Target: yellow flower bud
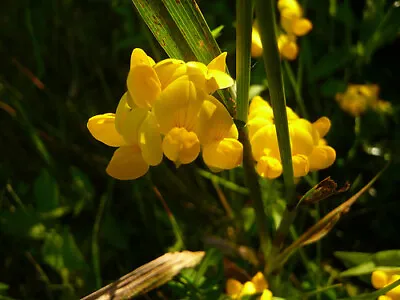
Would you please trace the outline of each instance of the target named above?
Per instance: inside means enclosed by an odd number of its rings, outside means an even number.
[[[271,291],[267,289],[265,289],[262,294],[259,300],[271,300],[273,299],[273,295]]]
[[[228,279],[226,283],[226,293],[230,296],[235,299],[240,293],[244,285],[237,280],[233,279]]]
[[[398,286],[394,288],[385,294],[393,299],[400,299],[400,286]],[[392,275],[388,283],[389,284],[390,284],[400,279],[400,274],[394,274],[396,275]]]
[[[257,272],[254,276],[251,281],[254,285],[256,289],[257,293],[259,293],[266,289],[268,289],[268,284],[262,272]]]
[[[374,288],[378,289],[382,288],[387,285],[389,281],[389,277],[387,273],[383,271],[378,270],[373,272],[371,277],[371,281]]]
[[[252,295],[257,293],[255,286],[252,282],[248,281],[243,285],[243,287],[241,291],[240,296],[248,295]]]
[[[296,59],[299,50],[297,44],[296,45],[296,40],[294,36],[290,36],[283,34],[281,34],[278,38],[278,49],[281,55],[285,58],[289,60],[293,60]]]
[[[311,21],[305,18],[301,18],[293,21],[292,27],[293,33],[297,36],[301,36],[305,35],[311,31],[312,27],[312,25]]]

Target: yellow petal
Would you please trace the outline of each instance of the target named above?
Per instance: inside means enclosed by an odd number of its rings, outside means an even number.
[[[154,66],[154,69],[157,74],[161,84],[162,88],[163,89],[164,89],[174,80],[181,76],[185,75],[186,73],[186,66],[183,60],[173,59],[169,58],[171,59],[166,59],[159,62]]]
[[[218,70],[209,70],[207,75],[206,88],[206,92],[210,94],[215,92],[216,90],[221,89],[227,88],[233,85],[234,84],[234,80],[227,74]]]
[[[222,103],[212,96],[207,96],[202,105],[198,117],[195,131],[201,143],[201,144],[205,144],[220,140],[224,138],[231,138],[238,139],[238,131],[236,126],[234,123],[232,118],[227,110]]]
[[[272,124],[270,120],[264,118],[258,117],[257,117],[248,121],[247,126],[249,135],[249,139],[251,140],[256,132],[263,127]]]
[[[378,270],[379,271],[374,271],[371,276],[371,282],[374,288],[379,289],[383,288],[384,287],[388,284],[389,280],[389,276],[386,272]]]
[[[174,127],[183,127],[190,131],[194,129],[198,114],[201,106],[206,96],[205,92],[197,89],[193,82],[189,81],[187,76],[182,76],[167,86],[167,87],[160,95],[158,100],[154,103],[153,111],[160,126],[161,133],[166,134]]]
[[[280,161],[275,158],[267,156],[262,156],[258,162],[256,168],[257,173],[262,177],[264,178],[273,179],[279,177],[282,173],[282,165]]]
[[[189,80],[193,82],[198,89],[206,90],[206,79],[208,70],[206,66],[207,65],[202,64],[204,63],[191,61],[186,63],[186,75],[188,75]]]
[[[92,117],[88,120],[87,127],[90,132],[94,138],[103,143],[109,146],[118,147],[125,144],[125,143],[121,135],[117,132],[115,124],[115,115],[111,113],[106,114],[98,115]]]
[[[377,300],[394,300],[394,298],[384,295],[380,295],[382,296],[379,296]]]
[[[261,39],[258,31],[253,25],[252,32],[252,37],[251,52],[251,56],[255,58],[262,56],[263,49]]]
[[[295,35],[300,36],[306,35],[306,34],[310,32],[312,28],[312,24],[311,21],[305,18],[301,18],[293,21],[292,28]]]
[[[259,300],[271,300],[273,299],[273,295],[271,291],[267,289],[265,289],[262,294]]]
[[[253,283],[249,281],[247,281],[243,286],[242,290],[240,294],[240,296],[248,295],[252,295],[257,293],[257,292]]]
[[[156,73],[154,69],[148,65],[140,64],[130,69],[127,80],[127,85],[129,93],[132,98],[133,102],[139,107],[150,108],[158,97],[161,91],[161,84]]]
[[[310,165],[310,170],[313,171],[327,168],[333,164],[336,158],[336,154],[335,150],[331,147],[327,146],[321,146],[319,145],[315,147],[314,148],[310,156],[308,157]]]
[[[223,52],[212,60],[207,66],[208,70],[217,70],[225,73],[226,69],[226,62],[227,52]]]
[[[115,120],[115,126],[120,135],[122,135],[127,144],[138,144],[139,129],[142,123],[145,119],[149,113],[146,108],[138,108],[140,107],[130,108],[127,104],[127,97],[122,97],[117,108]]]
[[[203,147],[203,159],[206,165],[212,168],[221,170],[225,170],[232,169],[236,167],[241,164],[243,151],[243,146],[237,139],[227,138],[210,144]]]
[[[294,155],[292,158],[292,162],[294,174],[294,177],[299,178],[297,177],[302,177],[308,174],[310,167],[308,158],[304,155]]]
[[[386,295],[390,297],[395,300],[400,299],[400,286],[398,286],[394,288],[386,293]],[[390,284],[400,279],[400,275],[394,274],[396,275],[392,275],[389,281],[389,285]]]
[[[292,150],[292,155],[302,154],[307,156],[311,154],[314,146],[314,140],[312,134],[312,125],[307,120],[303,119],[298,119],[294,121],[289,125],[289,131]]]
[[[163,157],[162,142],[158,124],[154,115],[149,112],[147,116],[140,127],[139,134],[139,145],[141,149],[144,160],[151,166],[155,166],[161,163]]]
[[[250,114],[254,111],[261,107],[264,107],[272,110],[272,109],[268,102],[263,99],[263,98],[259,96],[256,96],[252,98],[249,108],[249,114]]]
[[[243,287],[243,284],[238,281],[239,280],[231,279],[231,278],[227,280],[226,285],[226,291],[227,295],[232,296],[237,296],[241,291]]]
[[[175,127],[166,134],[163,140],[162,146],[164,153],[168,159],[174,162],[178,165],[183,164],[188,164],[194,161],[197,157],[200,151],[200,144],[196,134],[193,132],[188,132],[185,128],[181,128]]]
[[[138,146],[122,146],[115,151],[113,156],[107,167],[106,172],[112,177],[121,180],[132,180],[138,178],[142,176],[147,172],[149,167],[142,157],[141,152]]]
[[[311,125],[316,129],[318,133],[320,138],[322,138],[329,132],[331,125],[331,124],[330,120],[326,117],[322,117],[320,118]]]
[[[132,68],[138,65],[143,64],[147,65],[152,67],[155,63],[153,59],[146,54],[143,50],[139,48],[136,48],[132,51],[131,56],[131,61],[130,68]]]
[[[262,272],[257,272],[254,277],[253,277],[251,281],[252,281],[255,286],[257,293],[261,293],[263,290],[268,289],[268,284]]]
[[[251,142],[253,157],[257,162],[262,156],[266,154],[279,160],[280,160],[280,156],[277,138],[275,125],[270,124],[263,127],[258,130],[254,135],[250,141]]]

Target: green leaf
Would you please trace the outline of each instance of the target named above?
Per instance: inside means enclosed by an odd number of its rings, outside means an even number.
[[[182,0],[178,1],[174,0],[162,0],[162,1],[181,33],[185,38],[189,46],[197,59],[201,62],[208,64],[212,59],[220,54],[220,50],[200,10],[195,1],[189,0]]]
[[[400,280],[398,280],[390,284],[383,288],[371,293],[367,293],[355,296],[349,297],[351,298],[342,298],[338,300],[345,300],[364,299],[366,300],[377,299],[379,296],[384,295],[389,291],[396,287],[400,285]]]
[[[400,250],[384,250],[386,251],[381,251],[376,253],[373,258],[374,261],[377,265],[382,266],[393,266],[400,267]]]
[[[336,251],[338,252],[334,252],[334,256],[341,260],[347,267],[358,265],[372,260],[373,254],[369,253],[356,252],[352,252]]]
[[[62,234],[60,234],[55,231],[53,231],[47,235],[45,242],[42,248],[42,254],[43,260],[57,271],[61,273],[65,271],[64,269],[68,269],[70,271],[76,271],[88,268],[87,267],[84,258],[80,250],[77,246],[75,240],[73,236],[65,226]]]
[[[36,207],[38,212],[47,212],[52,210],[58,207],[59,201],[59,190],[58,185],[55,179],[50,175],[46,169],[42,169],[38,178],[35,180],[33,190],[34,188],[34,196]]]
[[[30,210],[24,211],[20,209],[13,212],[5,211],[0,214],[0,230],[9,235],[13,236],[17,238],[26,238],[41,239],[45,237],[46,229],[44,225],[40,222],[39,218],[34,211]]]
[[[164,5],[161,0],[132,0],[133,3],[141,16],[157,40],[170,57],[185,60],[194,60],[195,56],[184,37],[177,26]]]
[[[370,261],[368,262],[366,262],[359,265],[351,268],[347,270],[340,273],[340,276],[343,277],[358,276],[372,273],[376,268],[376,266],[374,262]]]
[[[217,27],[211,31],[211,33],[214,38],[215,39],[216,39],[221,35],[223,28],[224,30],[224,25],[221,25]]]

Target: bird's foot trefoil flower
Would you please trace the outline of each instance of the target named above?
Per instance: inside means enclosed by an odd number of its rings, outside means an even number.
[[[264,276],[261,272],[258,272],[251,280],[246,282],[243,284],[235,279],[228,279],[226,283],[226,291],[227,295],[234,299],[239,300],[243,297],[257,294],[261,294],[261,296],[257,298],[260,300],[272,300],[272,292],[268,288],[268,284]]]
[[[379,289],[383,288],[388,285],[400,279],[400,274],[389,271],[378,270],[373,272],[371,278],[371,282],[374,288]],[[400,286],[398,286],[389,291],[384,295],[378,297],[378,300],[399,300],[400,298]]]
[[[335,162],[336,152],[332,147],[326,145],[326,141],[322,138],[328,133],[331,125],[329,119],[325,117],[320,118],[316,122],[311,123],[305,119],[299,118],[291,109],[287,107],[287,112],[289,124],[289,131],[292,155],[293,168],[295,177],[301,177],[306,175],[311,171],[327,168]],[[269,104],[260,97],[256,96],[252,100],[249,111],[248,127],[249,131],[249,137],[252,148],[253,156],[256,162],[256,170],[260,176],[271,179],[279,177],[282,173],[282,167],[278,143],[275,123],[274,122],[272,109]]]
[[[177,165],[191,163],[196,159],[202,149],[205,163],[213,170],[230,169],[240,165],[242,156],[242,146],[238,141],[237,129],[231,117],[225,107],[210,94],[219,89],[229,87],[234,83],[232,78],[225,72],[226,66],[226,53],[222,53],[207,65],[197,62],[186,62],[175,59],[166,59],[157,63],[141,49],[137,48],[132,51],[130,65],[130,69],[127,79],[127,91],[121,99],[115,114],[106,114],[95,116],[89,119],[87,126],[92,135],[98,140],[110,146],[118,147],[113,156],[106,170],[109,175],[118,179],[135,179],[144,175],[151,166],[157,166],[162,160],[163,154]]]

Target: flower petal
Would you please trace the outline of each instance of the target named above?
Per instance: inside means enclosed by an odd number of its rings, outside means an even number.
[[[157,74],[159,79],[161,83],[162,89],[164,89],[174,80],[181,76],[185,75],[186,73],[186,66],[183,60],[173,59],[169,58],[171,59],[166,59],[159,62],[154,66],[154,69]]]
[[[264,178],[273,179],[279,177],[282,173],[282,165],[280,161],[273,157],[266,156],[262,156],[258,162],[256,168],[257,173],[262,177]]]
[[[120,135],[122,135],[127,144],[138,144],[139,130],[142,123],[146,117],[149,113],[146,108],[138,108],[140,107],[130,108],[127,102],[127,97],[122,97],[117,108],[115,120],[115,126]]]
[[[305,35],[310,32],[312,28],[312,24],[311,21],[305,18],[299,18],[301,19],[297,19],[293,20],[292,27],[293,33],[298,36],[302,36]]]
[[[108,166],[107,167],[106,172],[112,177],[121,180],[132,180],[138,178],[142,176],[147,172],[149,167],[142,157],[141,152],[138,146],[124,146],[119,148],[115,151],[113,156]]]
[[[131,59],[130,68],[133,68],[138,65],[143,64],[147,65],[151,67],[155,64],[154,60],[146,54],[143,50],[139,48],[135,48],[132,52],[131,55]]]
[[[181,164],[188,164],[194,161],[197,157],[200,151],[200,144],[196,134],[193,132],[189,132],[184,128],[179,128],[175,127],[167,133],[163,140],[162,147],[165,155],[169,159],[177,164],[178,167]]]
[[[271,300],[273,299],[273,295],[271,291],[267,289],[265,289],[262,293],[262,294],[259,300]]]
[[[90,132],[94,138],[103,143],[109,146],[118,147],[125,144],[124,140],[121,135],[117,132],[115,122],[115,114],[111,113],[105,113],[107,114],[97,115],[92,117],[88,120],[87,127]]]
[[[213,169],[225,170],[232,169],[240,165],[242,160],[243,148],[242,144],[236,139],[228,138],[209,144],[203,147],[203,160],[207,166]]]
[[[251,140],[255,133],[261,128],[265,126],[273,124],[270,120],[269,120],[265,118],[257,117],[248,121],[247,126],[249,134],[249,139]]]
[[[207,66],[208,70],[217,70],[225,73],[226,69],[226,62],[227,52],[223,52],[212,60]]]
[[[211,94],[215,92],[216,90],[221,89],[227,88],[233,85],[234,84],[234,80],[232,79],[230,75],[229,75],[224,72],[217,70],[209,70],[207,75],[206,88],[207,93]]]
[[[151,108],[154,102],[158,97],[161,91],[161,84],[158,78],[157,74],[153,68],[148,65],[143,64],[139,64],[130,69],[127,80],[127,85],[129,93],[133,101],[138,107]]]
[[[373,272],[371,278],[371,282],[374,288],[379,289],[383,288],[384,287],[388,284],[389,280],[389,274],[383,271],[378,270]]]
[[[253,283],[249,281],[247,281],[243,286],[243,287],[240,294],[241,296],[248,295],[252,295],[257,293],[255,287]]]
[[[310,170],[309,161],[306,155],[294,155],[292,158],[292,162],[294,174],[294,177],[299,178],[297,177],[302,177],[308,174],[309,170]]]
[[[334,149],[332,147],[328,146],[315,146],[311,154],[308,158],[310,163],[310,170],[313,171],[327,168],[333,164],[336,158],[336,153]]]
[[[201,143],[204,144],[210,143],[225,138],[231,138],[238,139],[238,131],[236,126],[234,123],[232,118],[227,110],[222,103],[212,96],[207,96],[201,107],[198,118],[195,131]]]
[[[280,155],[277,138],[276,130],[275,125],[271,124],[263,127],[258,130],[254,135],[251,140],[252,151],[254,159],[257,161],[266,154],[279,160],[280,160]]]
[[[155,166],[161,163],[163,156],[162,146],[162,142],[158,124],[154,115],[149,112],[147,116],[140,127],[139,134],[139,145],[141,149],[144,160],[151,166]]]
[[[226,285],[226,291],[227,295],[232,296],[237,296],[241,291],[243,287],[243,284],[238,281],[239,280],[231,279],[231,278],[227,280]]]
[[[158,100],[154,103],[153,111],[160,126],[161,133],[166,134],[174,127],[183,127],[190,131],[194,129],[198,113],[203,102],[207,95],[202,91],[196,88],[193,82],[189,81],[188,76],[182,76],[167,86],[167,87],[160,95]]]
[[[329,132],[331,125],[331,124],[330,120],[326,117],[322,117],[320,118],[311,125],[316,129],[318,133],[320,138],[322,138]]]
[[[292,151],[292,155],[302,154],[308,156],[312,152],[314,145],[314,141],[312,133],[313,129],[311,123],[304,119],[296,119],[290,123],[289,127],[289,131],[291,143]]]
[[[255,286],[257,293],[261,293],[263,290],[268,289],[268,284],[262,272],[257,272],[254,276],[251,281],[252,281]]]

